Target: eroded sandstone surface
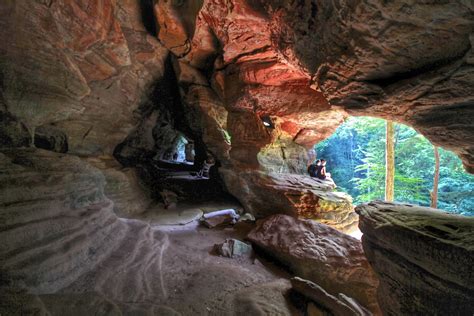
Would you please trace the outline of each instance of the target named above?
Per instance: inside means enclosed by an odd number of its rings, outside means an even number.
[[[349,195],[334,190],[335,186],[333,182],[320,180],[301,175],[272,173],[250,171],[237,174],[231,172],[223,171],[222,173],[228,188],[246,207],[248,211],[259,217],[264,217],[275,213],[286,214],[298,218],[312,219],[348,233],[357,228],[358,220],[357,216],[353,209],[352,199]]]
[[[66,138],[68,152],[86,157],[115,156],[124,166],[133,167],[168,152],[183,135],[195,142],[197,168],[209,153],[218,158],[229,192],[242,197],[244,192],[232,184],[242,172],[305,173],[309,148],[332,133],[348,114],[378,116],[412,125],[436,144],[457,152],[472,172],[473,131],[472,120],[472,56],[473,6],[461,0],[450,3],[417,3],[406,1],[392,4],[376,1],[342,2],[310,1],[303,3],[280,1],[211,0],[191,1],[100,1],[92,5],[85,1],[21,1],[2,3],[1,61],[2,65],[2,131],[7,143],[38,144],[34,137],[47,127],[55,131],[55,140]],[[131,178],[129,193],[143,189]],[[247,197],[240,198],[247,208],[254,208]],[[264,127],[263,118],[270,120],[270,126]],[[452,45],[438,45],[444,39]],[[66,147],[60,144],[57,150],[64,151]]]
[[[332,295],[343,293],[355,299],[375,313],[379,312],[375,294],[378,284],[378,280],[371,268],[364,254],[360,241],[323,224],[308,220],[300,220],[284,215],[273,215],[260,222],[255,229],[250,232],[247,238],[270,256],[274,257],[285,265],[298,276],[312,281],[319,285]]]
[[[473,313],[474,289],[474,276],[472,266],[474,259],[473,237],[474,222],[472,218],[449,214],[434,209],[394,203],[373,202],[355,208],[360,215],[360,228],[363,233],[362,242],[367,258],[380,280],[377,296],[380,306],[386,315],[415,314],[443,314],[452,313],[462,315],[467,315]]]
[[[467,169],[472,171],[473,136],[472,132],[473,76],[472,50],[474,6],[464,1],[444,2],[423,2],[401,1],[394,3],[379,1],[318,1],[296,2],[280,1],[209,0],[193,2],[160,1],[154,6],[160,28],[158,36],[162,43],[184,63],[207,75],[213,89],[224,101],[230,116],[239,122],[229,126],[230,135],[237,136],[231,150],[231,159],[242,160],[239,150],[241,144],[254,149],[246,161],[251,164],[255,154],[266,146],[285,140],[304,146],[309,146],[329,135],[347,114],[376,116],[405,123],[414,127],[434,143],[457,152],[463,160]],[[273,131],[256,130],[253,125],[263,114],[273,117],[277,128]],[[286,146],[280,146],[284,152]]]
[[[282,315],[291,315],[293,307],[284,298],[290,286],[289,282],[274,274],[259,261],[245,257],[235,259],[218,257],[210,254],[213,245],[229,237],[241,240],[248,230],[238,231],[211,230],[194,226],[183,230],[153,226],[143,221],[119,218],[113,213],[113,202],[105,196],[105,179],[100,170],[75,156],[37,149],[2,150],[0,154],[0,237],[2,241],[0,248],[0,313],[7,315],[39,314],[43,315],[231,315],[238,311],[252,311],[257,315],[265,315],[265,311],[278,311]]]
[[[24,290],[38,294],[54,293],[64,288],[77,286],[81,282],[88,282],[92,279],[95,283],[87,285],[90,291],[97,291],[120,300],[139,300],[148,295],[163,296],[162,282],[156,272],[160,270],[160,255],[167,246],[167,236],[159,231],[154,231],[143,222],[119,219],[113,212],[113,202],[104,195],[105,178],[99,170],[73,156],[32,149],[2,151],[0,180],[1,190],[1,236],[2,242],[0,263],[2,271],[3,286]],[[144,273],[141,278],[136,274],[135,267]],[[121,258],[121,264],[117,263],[117,257]]]

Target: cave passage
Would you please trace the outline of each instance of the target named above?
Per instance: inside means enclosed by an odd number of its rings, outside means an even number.
[[[378,199],[384,199],[385,160],[385,120],[371,117],[351,117],[341,125],[332,136],[314,146],[318,158],[323,158],[327,160],[327,168],[340,190],[346,192],[352,196],[356,205]],[[395,200],[425,206],[430,206],[430,192],[433,188],[433,178],[435,166],[434,147],[427,139],[412,128],[398,123],[395,126]],[[474,177],[465,171],[459,158],[451,152],[440,148],[440,179],[438,193],[438,207],[446,211],[474,217]]]

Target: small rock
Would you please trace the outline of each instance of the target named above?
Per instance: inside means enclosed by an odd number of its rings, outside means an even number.
[[[240,217],[239,222],[248,221],[253,221],[251,222],[255,221],[255,217],[251,214],[250,213],[246,213],[244,214]]]
[[[238,256],[249,255],[252,251],[252,247],[249,245],[245,243],[235,239],[226,239],[224,243],[214,245],[214,250],[218,255],[231,258]]]
[[[171,209],[176,208],[178,197],[176,193],[172,191],[164,189],[160,194],[163,200],[165,210],[166,209]]]

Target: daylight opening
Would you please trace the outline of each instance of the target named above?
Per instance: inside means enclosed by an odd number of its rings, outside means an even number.
[[[386,120],[368,117],[351,117],[337,129],[333,135],[324,141],[315,145],[317,159],[327,159],[327,169],[330,173],[339,190],[346,192],[352,196],[355,204],[377,200],[384,200],[385,195],[386,131]],[[423,206],[430,206],[433,189],[435,169],[435,147],[423,136],[410,127],[396,123],[394,127],[394,148],[395,154],[394,201],[416,204]],[[474,176],[469,174],[464,170],[461,160],[453,153],[438,147],[439,157],[439,176],[437,208],[463,215],[474,216]]]
[[[169,162],[177,163],[181,163],[193,165],[194,163],[195,155],[194,142],[188,139],[182,135],[180,135],[174,140],[174,145],[170,149],[163,153],[162,160]]]

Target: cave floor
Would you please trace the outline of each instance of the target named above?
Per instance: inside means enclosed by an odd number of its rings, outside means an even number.
[[[298,315],[299,313],[290,301],[288,291],[291,287],[289,282],[290,274],[267,259],[255,254],[231,258],[223,257],[213,254],[213,248],[215,244],[224,242],[226,238],[234,238],[242,241],[255,224],[251,222],[242,222],[230,227],[209,229],[199,224],[198,218],[205,212],[229,208],[237,209],[241,207],[235,203],[222,201],[194,205],[185,203],[172,210],[165,210],[158,204],[153,206],[144,213],[134,218],[120,219],[129,227],[142,227],[146,221],[151,227],[154,241],[143,237],[142,228],[129,230],[128,241],[105,263],[91,274],[78,280],[60,293],[87,293],[92,290],[108,300],[125,315]],[[89,306],[88,312],[98,310],[93,306]],[[104,309],[103,303],[99,303],[100,309]]]
[[[183,315],[266,315],[270,314],[281,315],[295,314],[287,298],[282,295],[290,288],[288,280],[290,276],[287,272],[266,259],[255,254],[232,258],[221,257],[213,254],[213,244],[222,243],[228,238],[233,238],[243,241],[248,232],[254,227],[255,223],[239,223],[233,226],[210,229],[199,224],[198,219],[205,213],[217,210],[232,208],[240,212],[241,206],[233,202],[223,201],[211,201],[206,203],[195,204],[189,203],[182,203],[173,209],[164,209],[161,204],[155,204],[144,213],[134,218],[150,223],[153,229],[167,233],[169,242],[163,253],[163,281],[166,294],[166,299],[161,303]]]
[[[220,257],[212,253],[214,244],[221,243],[227,238],[232,238],[243,240],[246,235],[253,225],[249,224],[239,224],[232,228],[208,229],[193,222],[185,226],[166,226],[156,225],[156,229],[165,230],[169,238],[169,245],[163,256],[164,284],[168,293],[165,305],[184,315],[241,315],[249,313],[249,315],[265,315],[272,314],[289,315],[290,306],[282,294],[288,290],[289,286],[287,273],[267,260],[256,256],[245,256],[233,258]]]

